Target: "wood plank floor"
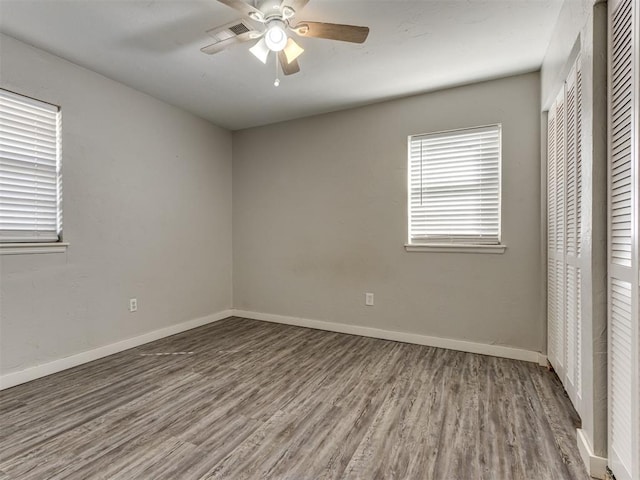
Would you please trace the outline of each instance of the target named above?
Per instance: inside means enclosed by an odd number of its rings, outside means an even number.
[[[556,376],[535,364],[419,346],[235,318],[231,318],[0,392],[0,479],[297,479],[488,479],[582,480],[588,478],[577,453],[574,423],[578,420]]]

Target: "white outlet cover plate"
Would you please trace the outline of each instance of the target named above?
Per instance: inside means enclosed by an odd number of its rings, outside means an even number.
[[[365,296],[365,305],[369,306],[373,306],[374,304],[374,294],[372,293],[366,293]]]

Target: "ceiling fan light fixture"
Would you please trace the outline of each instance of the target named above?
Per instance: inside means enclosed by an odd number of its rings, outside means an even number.
[[[283,22],[275,21],[270,24],[264,38],[267,46],[271,51],[278,52],[284,49],[287,44],[288,38],[284,26]]]
[[[271,50],[267,46],[264,38],[259,41],[252,47],[249,49],[251,53],[263,63],[266,64],[267,62],[268,56]]]
[[[284,49],[284,53],[286,58],[287,64],[289,64],[298,58],[305,50],[291,38],[289,38],[286,45]]]

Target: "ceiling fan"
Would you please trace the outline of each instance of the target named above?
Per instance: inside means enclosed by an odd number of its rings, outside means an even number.
[[[220,2],[242,13],[245,18],[212,29],[207,32],[216,41],[200,50],[208,55],[218,53],[235,44],[257,40],[250,49],[251,53],[266,65],[270,52],[276,52],[276,61],[280,64],[284,75],[299,73],[300,69],[297,59],[305,50],[289,35],[290,31],[301,37],[312,37],[356,43],[364,43],[369,33],[369,27],[307,21],[293,21],[309,0],[255,0],[255,6],[240,0],[217,0]],[[275,85],[279,84],[277,77]]]

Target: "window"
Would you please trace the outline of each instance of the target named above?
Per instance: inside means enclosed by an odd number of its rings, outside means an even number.
[[[456,250],[471,246],[484,251],[500,244],[500,189],[501,151],[501,125],[483,127],[409,136],[409,200],[409,240],[408,251],[412,246],[447,247]],[[505,251],[501,246],[492,250]]]
[[[56,242],[60,240],[62,223],[61,200],[61,145],[60,141],[61,123],[61,115],[59,107],[0,89],[0,243],[13,243]]]

